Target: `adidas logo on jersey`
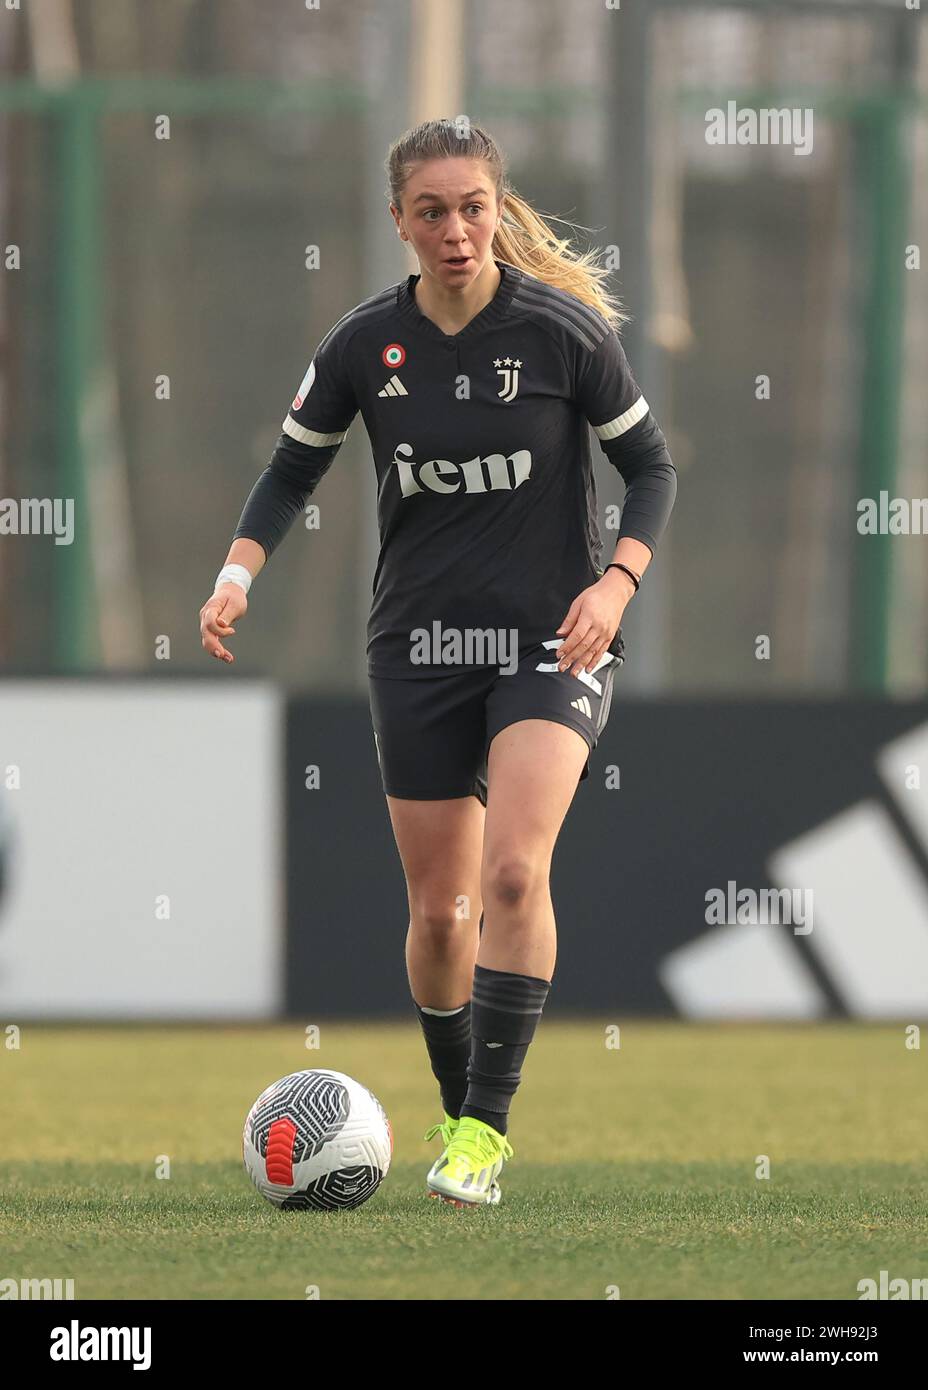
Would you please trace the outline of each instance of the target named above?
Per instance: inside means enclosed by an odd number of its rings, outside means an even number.
[[[576,699],[571,701],[571,707],[576,709],[587,716],[588,718],[592,718],[592,711],[588,697],[584,695]]]
[[[378,397],[384,397],[407,396],[408,392],[397,375],[393,375],[388,382],[385,387],[378,392]]]

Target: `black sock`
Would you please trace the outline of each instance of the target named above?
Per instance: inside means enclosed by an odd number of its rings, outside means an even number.
[[[467,1089],[467,1070],[471,1047],[471,1006],[469,1001],[455,1010],[434,1010],[413,1001],[422,1028],[433,1073],[439,1083],[443,1108],[453,1117],[458,1119]]]
[[[507,1131],[510,1103],[520,1083],[522,1066],[552,983],[539,978],[487,969],[477,964],[475,968],[471,1013],[472,1039],[466,1096],[460,1115],[477,1117],[504,1135]]]

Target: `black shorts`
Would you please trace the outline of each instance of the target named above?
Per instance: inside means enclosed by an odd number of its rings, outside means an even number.
[[[375,743],[385,794],[403,799],[438,800],[474,795],[487,805],[487,759],[490,742],[506,726],[527,719],[545,719],[576,729],[593,751],[609,716],[614,675],[624,658],[608,652],[597,670],[577,676],[558,671],[554,651],[564,639],[557,639],[522,654],[514,674],[501,674],[498,667],[463,666],[454,672],[408,679],[369,675],[370,704]],[[589,757],[580,775],[581,782],[589,776]]]

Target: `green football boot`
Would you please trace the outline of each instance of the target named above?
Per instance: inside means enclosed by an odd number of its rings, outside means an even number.
[[[488,1204],[496,1205],[502,1195],[497,1179],[505,1160],[512,1157],[514,1151],[505,1136],[475,1117],[463,1116],[449,1133],[445,1150],[432,1167],[427,1178],[430,1197],[438,1198],[459,1208]],[[434,1126],[428,1135],[441,1131],[444,1139],[446,1126]]]
[[[449,1144],[460,1122],[457,1118],[450,1116],[447,1112],[443,1112],[445,1117],[444,1122],[431,1126],[424,1136],[425,1141],[430,1141],[436,1134],[440,1134],[445,1148]]]
[[[432,1170],[446,1157],[447,1147],[450,1143],[459,1124],[459,1119],[450,1115],[444,1110],[444,1122],[431,1126],[426,1132],[424,1136],[425,1141],[430,1141],[436,1134],[440,1134],[443,1146],[442,1152]],[[430,1191],[429,1197],[437,1195]]]

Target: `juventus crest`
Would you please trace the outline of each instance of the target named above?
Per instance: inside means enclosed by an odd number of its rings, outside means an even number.
[[[513,400],[518,392],[519,380],[519,372],[522,365],[521,360],[508,358],[504,359],[496,359],[494,363],[497,373],[502,379],[502,385],[497,394],[500,399],[505,402]]]

